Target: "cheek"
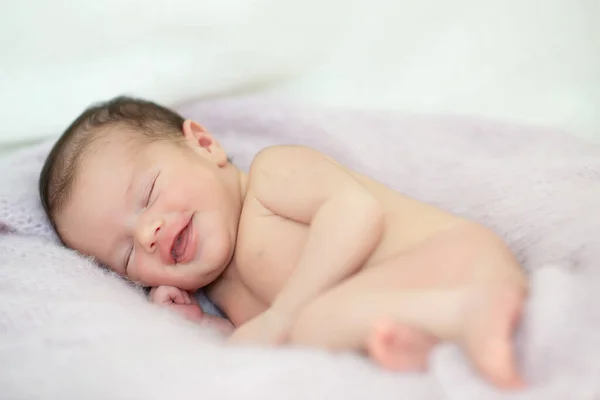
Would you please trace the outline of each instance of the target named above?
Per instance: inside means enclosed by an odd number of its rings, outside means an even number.
[[[162,203],[167,210],[178,210],[189,209],[198,211],[207,208],[213,207],[218,200],[221,189],[220,184],[212,173],[200,173],[191,173],[180,169],[177,171],[173,171],[165,181],[165,183],[161,188]]]
[[[172,182],[168,185],[163,185],[159,196],[157,200],[156,205],[163,211],[172,212],[170,211],[181,210],[188,208],[190,203],[191,191],[195,190],[192,185],[187,185],[183,182],[177,181],[179,182]]]
[[[204,208],[211,203],[215,193],[214,186],[208,179],[197,179],[196,181],[190,182],[179,190],[176,201],[184,207],[193,209]]]
[[[161,275],[161,266],[157,264],[157,260],[142,251],[138,251],[133,263],[129,268],[128,274],[130,279],[146,286],[158,286],[164,284]]]

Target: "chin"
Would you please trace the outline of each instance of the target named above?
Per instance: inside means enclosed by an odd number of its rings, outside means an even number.
[[[178,288],[189,291],[195,291],[200,289],[210,284],[216,280],[225,268],[216,268],[208,272],[204,272],[195,276],[193,275],[176,285]]]
[[[223,233],[218,239],[213,236],[213,240],[208,242],[205,248],[210,250],[210,254],[206,254],[207,262],[214,267],[214,271],[219,274],[222,273],[231,262],[235,246],[229,235]]]
[[[232,246],[228,244],[222,245],[217,245],[213,243],[206,243],[206,247],[204,247],[212,250],[210,254],[204,253],[200,259],[195,260],[199,272],[190,276],[185,285],[189,287],[187,290],[195,290],[208,285],[216,280],[224,272],[231,262],[232,256],[231,252]],[[207,272],[206,265],[210,266]]]

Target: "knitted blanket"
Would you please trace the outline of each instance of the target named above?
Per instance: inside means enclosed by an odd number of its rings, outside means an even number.
[[[470,118],[421,116],[360,110],[313,109],[260,97],[206,101],[179,107],[183,114],[196,118],[219,138],[237,165],[245,169],[256,152],[264,146],[281,143],[299,143],[316,147],[355,169],[372,176],[402,192],[485,224],[504,237],[530,274],[532,290],[516,337],[519,363],[529,387],[513,394],[497,391],[475,375],[462,353],[452,344],[440,344],[433,352],[428,373],[401,374],[384,372],[356,354],[332,354],[316,349],[276,349],[226,348],[219,334],[148,303],[140,289],[95,266],[90,260],[60,246],[42,213],[37,194],[37,176],[51,141],[23,150],[0,163],[0,398],[7,399],[250,399],[342,398],[347,399],[599,399],[600,352],[600,248],[600,149],[551,129],[516,126]]]

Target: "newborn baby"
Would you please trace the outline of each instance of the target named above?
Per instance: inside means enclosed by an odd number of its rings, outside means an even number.
[[[300,146],[277,146],[264,149],[254,159],[247,174],[229,161],[225,150],[211,134],[195,121],[186,120],[171,110],[147,101],[122,97],[89,108],[70,125],[49,154],[40,176],[40,196],[48,216],[64,245],[93,257],[127,279],[155,288],[154,301],[187,306],[184,293],[202,288],[237,328],[228,340],[233,344],[313,346],[334,351],[355,351],[363,353],[384,368],[400,371],[424,370],[430,350],[440,341],[458,342],[477,370],[492,383],[503,388],[517,388],[523,383],[517,370],[511,338],[527,294],[527,278],[503,241],[487,228],[401,194],[342,165],[315,150]],[[171,287],[167,296],[155,295],[162,285]],[[179,306],[189,318],[194,312]]]

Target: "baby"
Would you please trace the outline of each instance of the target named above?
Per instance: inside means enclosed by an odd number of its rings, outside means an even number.
[[[503,388],[517,388],[523,384],[516,367],[512,338],[527,292],[527,278],[503,241],[487,228],[408,197],[346,167],[310,148],[299,146],[275,146],[259,151],[246,174],[232,164],[216,138],[195,121],[185,120],[173,111],[148,101],[120,97],[87,109],[73,122],[51,150],[40,176],[40,197],[51,223],[65,245],[98,260],[125,278],[153,288],[152,301],[169,304],[193,319],[205,318],[186,293],[202,288],[237,328],[228,339],[234,344],[313,346],[334,351],[360,351],[387,370],[410,371],[426,369],[429,352],[440,340],[458,343],[478,371],[493,384]]]

